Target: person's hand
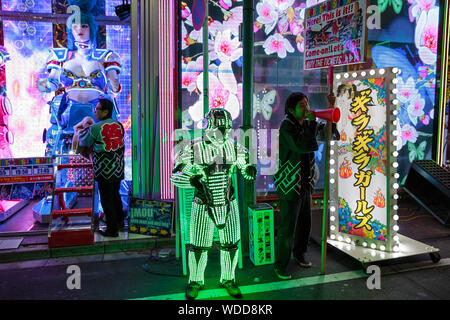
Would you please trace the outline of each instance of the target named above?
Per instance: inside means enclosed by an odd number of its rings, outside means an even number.
[[[190,178],[190,184],[197,189],[201,190],[203,187],[203,186],[200,180],[202,179],[202,175],[195,175]]]
[[[95,123],[93,119],[91,117],[87,116],[82,120],[82,122],[84,126],[84,128],[87,128]]]
[[[327,97],[328,108],[334,108],[335,104],[336,98],[333,92],[331,92]]]
[[[255,166],[254,165],[250,165],[246,167],[245,171],[246,175],[250,177],[253,181],[255,179],[257,174],[257,170]]]
[[[312,110],[309,110],[305,111],[305,118],[309,120],[316,120],[316,118],[313,111]]]
[[[47,79],[39,79],[37,82],[37,87],[40,92],[47,93],[51,92],[50,88],[47,87]]]

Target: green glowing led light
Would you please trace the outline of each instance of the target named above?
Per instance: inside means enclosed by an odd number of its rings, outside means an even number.
[[[220,281],[235,280],[235,271],[239,257],[238,245],[240,240],[240,221],[237,197],[232,193],[232,178],[236,169],[240,170],[245,179],[255,179],[247,173],[248,166],[248,151],[228,138],[215,139],[216,130],[206,130],[205,135],[198,139],[192,140],[177,156],[175,160],[175,169],[170,180],[179,188],[189,188],[196,187],[196,193],[193,200],[189,234],[191,247],[188,255],[189,273],[189,280],[204,284],[204,273],[208,258],[208,251],[212,246],[215,230],[219,234],[221,272]],[[218,118],[215,123],[209,118],[208,123],[208,129],[212,129],[215,125],[231,127],[229,118],[224,119]]]

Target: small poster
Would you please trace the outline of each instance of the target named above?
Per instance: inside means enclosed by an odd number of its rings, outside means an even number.
[[[0,159],[0,200],[15,200],[36,199],[43,198],[52,194],[54,178],[53,172],[54,174],[53,160],[50,158],[18,158],[14,159]]]
[[[366,0],[331,0],[306,9],[305,18],[305,28],[306,32],[305,43],[304,70],[323,68],[333,66],[356,64],[363,63],[365,58],[367,41],[366,18]]]
[[[156,236],[169,237],[171,234],[173,203],[169,202],[156,201],[133,198],[130,205],[129,212],[129,231],[132,233],[147,235],[152,235]]]

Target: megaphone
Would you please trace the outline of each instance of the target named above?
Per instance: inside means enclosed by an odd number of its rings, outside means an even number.
[[[329,121],[333,123],[337,123],[340,119],[341,114],[340,113],[340,109],[338,108],[331,108],[327,109],[321,110],[314,111],[316,110],[312,110],[315,117],[317,117],[324,120]]]

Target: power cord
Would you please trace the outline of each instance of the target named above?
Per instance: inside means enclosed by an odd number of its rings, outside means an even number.
[[[150,263],[149,263],[142,265],[142,269],[146,272],[150,274],[163,276],[176,277],[185,277],[185,276],[178,274],[173,274],[157,272],[153,271],[150,267]],[[149,261],[149,262],[161,262],[165,263],[174,261],[176,257],[172,257],[170,256],[161,258],[153,255],[153,251],[159,248],[152,248],[150,252]]]

